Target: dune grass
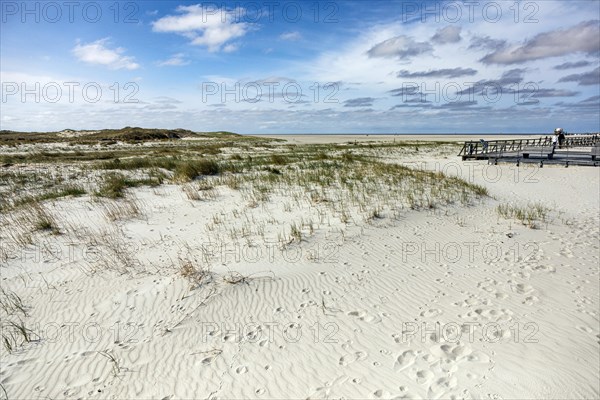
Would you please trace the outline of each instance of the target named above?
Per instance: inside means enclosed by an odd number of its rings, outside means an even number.
[[[142,186],[157,186],[161,184],[161,179],[153,177],[137,179],[128,177],[120,173],[109,173],[103,176],[101,184],[96,192],[96,196],[109,198],[113,199],[122,198],[125,196],[125,189]]]
[[[19,207],[28,209],[32,228],[15,237],[20,244],[26,245],[34,240],[36,232],[60,232],[58,224],[33,205],[46,201],[92,193],[102,206],[101,212],[111,223],[141,216],[143,209],[129,194],[129,189],[144,186],[156,187],[166,183],[179,185],[184,195],[191,201],[214,201],[229,190],[238,191],[248,209],[260,207],[276,198],[281,200],[285,211],[293,214],[307,207],[312,214],[288,222],[281,227],[277,237],[281,244],[299,243],[306,240],[320,226],[340,223],[344,225],[375,224],[388,218],[397,219],[406,210],[432,210],[452,204],[468,205],[489,194],[484,187],[441,173],[407,167],[393,162],[399,154],[420,150],[445,148],[449,144],[427,143],[348,143],[305,145],[283,144],[275,145],[267,140],[215,135],[207,141],[164,141],[160,143],[141,143],[86,147],[77,142],[72,150],[34,151],[33,162],[47,161],[52,165],[63,162],[60,168],[45,167],[57,173],[40,175],[43,181],[33,174],[40,170],[19,164],[0,174],[0,191],[11,192],[11,203],[0,205],[3,209],[15,211]],[[243,239],[248,241],[257,236],[265,239],[265,224],[260,220],[246,226],[231,226],[213,221],[208,229],[214,232],[225,230],[224,234],[233,240]],[[135,265],[133,258],[119,261],[120,265]],[[117,250],[106,252],[116,260],[121,253]],[[25,157],[20,161],[26,164],[27,155],[17,153],[14,157]]]
[[[7,352],[11,353],[23,345],[33,341],[37,338],[37,334],[33,330],[29,328],[22,318],[26,318],[29,316],[28,307],[24,304],[22,299],[18,294],[10,290],[0,286],[0,333],[2,344]]]
[[[506,219],[518,219],[522,224],[534,229],[538,227],[540,222],[546,222],[547,220],[550,209],[539,202],[534,203],[530,203],[525,206],[521,206],[510,203],[503,203],[498,205],[496,209],[497,213],[502,217]]]
[[[317,232],[338,230],[343,238],[345,227],[358,226],[362,229],[367,224],[391,223],[408,210],[434,210],[451,204],[468,205],[489,195],[484,187],[441,173],[407,167],[393,162],[398,154],[417,151],[414,144],[390,143],[299,145],[275,145],[265,140],[248,140],[226,135],[213,135],[214,143],[191,143],[184,141],[165,141],[157,145],[118,146],[105,142],[100,146],[85,147],[74,141],[74,148],[49,151],[24,152],[0,156],[0,161],[16,162],[0,172],[0,220],[3,230],[0,238],[25,247],[59,234],[66,239],[75,232],[69,222],[61,219],[52,201],[74,196],[92,194],[90,203],[107,220],[108,228],[91,234],[88,239],[98,258],[87,266],[90,272],[115,272],[121,274],[145,273],[154,266],[144,262],[133,242],[125,238],[120,228],[126,219],[145,217],[145,208],[129,189],[144,186],[177,185],[189,201],[215,202],[234,191],[240,208],[215,213],[206,225],[206,239],[215,245],[243,241],[250,246],[256,240],[279,243],[280,247],[303,245]],[[7,291],[0,293],[3,345],[10,353],[37,336],[28,326],[28,309],[16,294]],[[208,257],[200,264],[189,249],[190,254],[171,266],[173,272],[189,281],[192,289],[217,284]],[[546,214],[542,207],[533,206],[532,210],[521,210],[507,206],[498,208],[501,215],[526,221],[544,219]],[[236,273],[222,276],[222,281],[232,285],[250,283],[252,278]],[[281,206],[287,218],[282,220],[266,211]],[[116,376],[119,372],[118,361],[106,351],[104,355],[113,365]],[[420,152],[441,145],[419,144]]]

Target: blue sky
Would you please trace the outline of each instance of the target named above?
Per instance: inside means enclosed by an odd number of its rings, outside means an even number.
[[[246,133],[547,133],[559,126],[570,132],[600,132],[600,1],[319,1],[193,2],[173,1],[2,2],[0,79],[2,83],[0,129],[48,131],[66,129],[94,129],[130,126],[184,128],[199,131],[225,130]]]

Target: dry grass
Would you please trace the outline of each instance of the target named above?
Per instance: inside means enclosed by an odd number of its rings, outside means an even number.
[[[39,340],[39,336],[31,329],[27,327],[25,323],[21,319],[17,322],[10,320],[3,320],[0,325],[0,329],[2,332],[2,341],[5,348],[9,353],[11,353],[25,344],[30,343],[36,340]]]
[[[74,164],[70,166],[76,179],[61,191],[45,195],[54,198],[85,193],[83,187],[99,196],[114,200],[91,203],[101,205],[100,213],[111,223],[143,216],[143,206],[128,196],[128,189],[144,185],[157,186],[167,182],[182,183],[181,190],[188,200],[214,203],[222,195],[230,196],[232,190],[243,199],[239,210],[223,210],[206,223],[206,236],[217,245],[241,241],[251,246],[255,239],[277,243],[282,247],[307,241],[318,231],[343,232],[347,227],[397,220],[408,210],[434,210],[455,204],[467,206],[488,195],[484,188],[451,176],[390,163],[400,155],[414,151],[415,143],[391,143],[300,145],[272,145],[267,141],[226,135],[213,137],[202,142],[188,141],[170,141],[113,147],[100,150],[83,144],[64,154],[39,152],[40,160],[50,160],[54,163],[77,160],[89,161],[88,166]],[[12,212],[2,220],[3,227],[10,227],[2,236],[21,246],[33,244],[41,233],[60,233],[59,226],[69,235],[69,227],[59,221],[34,197],[22,202],[28,205]],[[114,270],[123,273],[144,270],[136,255],[137,248],[124,246],[132,240],[109,228],[106,232],[92,233],[88,239],[97,245],[98,259],[91,264],[92,270]],[[33,185],[30,175],[18,173],[0,175],[0,190],[11,185],[25,189]],[[182,263],[181,272],[197,285],[201,285],[209,271]],[[285,221],[275,220],[271,213],[275,202],[280,203],[288,217]],[[420,151],[441,147],[436,144],[419,144]],[[19,159],[24,171],[28,168],[25,159]]]
[[[136,255],[140,251],[136,243],[126,240],[123,234],[117,229],[112,230],[106,230],[96,233],[94,237],[91,237],[87,246],[87,258],[91,272],[115,271],[120,274],[134,274],[146,272],[144,267],[139,260]]]
[[[187,260],[180,260],[179,274],[184,278],[190,282],[192,290],[200,287],[213,281],[214,275],[210,268],[206,267],[198,267],[193,261]]]
[[[103,213],[109,221],[120,221],[138,217],[142,214],[142,210],[139,204],[135,199],[126,198],[121,200],[115,201],[103,202]]]
[[[2,344],[10,354],[25,344],[40,338],[32,329],[28,328],[22,318],[27,318],[29,315],[27,311],[28,307],[24,305],[22,298],[13,291],[4,288],[0,286],[0,329]]]
[[[0,285],[0,308],[5,314],[9,316],[14,315],[19,313],[26,317],[28,316],[27,309],[22,300],[15,292],[4,288]]]
[[[122,368],[117,358],[111,352],[107,350],[107,351],[98,352],[99,354],[108,359],[108,360],[111,365],[112,373],[114,377],[117,377],[120,373]]]
[[[534,229],[539,228],[539,223],[543,222],[547,222],[547,219],[550,209],[540,203],[530,203],[526,206],[519,206],[514,204],[505,203],[498,205],[496,209],[498,214],[504,218],[509,219],[518,219],[522,224]]]
[[[229,284],[235,285],[238,284],[249,284],[251,278],[248,276],[243,275],[238,272],[229,271],[224,277],[223,275],[223,281]]]
[[[189,184],[185,184],[181,186],[181,188],[184,193],[189,200],[198,201],[202,199],[199,192],[195,186],[194,188],[194,185]]]
[[[34,243],[34,238],[36,233],[49,233],[53,235],[57,235],[61,233],[58,222],[55,218],[42,203],[34,202],[25,207],[19,209],[4,215],[0,222],[5,241],[6,240],[22,247],[25,247]]]
[[[48,231],[54,234],[59,234],[60,232],[57,221],[46,209],[41,203],[35,203],[28,207],[29,214],[26,214],[30,224],[35,230],[40,231]]]

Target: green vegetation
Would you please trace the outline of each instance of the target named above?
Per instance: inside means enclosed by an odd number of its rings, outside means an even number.
[[[56,221],[41,205],[37,204],[32,208],[35,214],[34,225],[34,229],[42,231],[50,231],[58,235],[59,231]]]
[[[192,160],[185,162],[181,162],[177,164],[175,169],[174,180],[180,182],[188,182],[201,175],[216,175],[220,173],[221,169],[218,163],[213,160]]]
[[[81,186],[73,185],[67,185],[67,186],[49,191],[39,195],[35,196],[27,196],[20,199],[13,204],[16,207],[27,205],[47,200],[54,200],[65,197],[72,196],[76,197],[81,196],[86,194],[86,191]]]
[[[497,206],[497,213],[504,218],[509,219],[518,219],[522,224],[534,229],[538,227],[538,222],[546,222],[550,209],[540,203],[530,203],[526,206],[519,206],[512,204],[505,203]]]
[[[118,173],[109,173],[103,176],[103,181],[96,193],[97,196],[115,199],[124,197],[124,191],[128,188],[142,186],[158,186],[160,183],[159,179],[154,178],[136,179],[129,178],[122,174]]]
[[[126,189],[141,186],[157,186],[167,182],[183,184],[182,189],[189,200],[212,200],[218,196],[217,186],[241,191],[251,205],[267,201],[274,195],[285,195],[296,189],[301,190],[313,204],[327,204],[341,220],[350,223],[357,217],[353,209],[359,209],[365,220],[371,221],[393,215],[403,208],[430,209],[456,202],[469,205],[473,199],[487,195],[486,189],[454,177],[400,165],[392,162],[399,155],[432,149],[447,149],[454,154],[453,143],[407,141],[296,145],[292,144],[275,144],[273,140],[236,135],[228,132],[201,133],[179,130],[150,130],[126,127],[120,130],[105,130],[96,132],[28,134],[26,138],[67,144],[50,150],[39,146],[26,152],[8,151],[0,158],[11,169],[0,172],[0,193],[13,193],[0,199],[0,209],[6,211],[42,201],[93,193],[97,196],[114,199],[125,198]],[[136,214],[132,211],[113,210],[110,215]],[[21,134],[3,131],[0,135],[5,139]],[[43,172],[30,171],[28,165],[40,165]],[[303,233],[299,226],[292,234],[297,240]],[[61,170],[43,167],[58,164]],[[47,170],[57,171],[51,175]]]

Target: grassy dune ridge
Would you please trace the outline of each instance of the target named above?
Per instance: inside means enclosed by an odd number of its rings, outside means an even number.
[[[484,187],[441,173],[412,168],[392,161],[399,154],[415,155],[431,149],[451,153],[456,151],[454,144],[439,142],[350,142],[333,144],[288,144],[279,140],[236,135],[229,133],[198,134],[187,131],[143,130],[137,127],[95,132],[24,133],[0,132],[0,230],[0,238],[11,244],[10,248],[1,247],[0,259],[7,261],[14,246],[25,248],[38,244],[86,237],[101,248],[102,257],[89,271],[105,270],[128,274],[143,268],[136,254],[126,252],[120,247],[127,241],[120,229],[122,222],[139,218],[148,218],[145,206],[136,195],[135,188],[148,187],[158,192],[163,185],[172,194],[174,189],[192,203],[206,202],[214,207],[227,192],[243,203],[241,209],[230,207],[212,215],[205,227],[206,236],[213,243],[278,243],[282,247],[307,240],[318,231],[343,233],[347,226],[359,227],[380,220],[394,221],[410,210],[430,210],[456,203],[465,206],[487,196],[487,191]],[[10,353],[35,339],[35,334],[25,323],[27,309],[16,292],[3,292],[1,301],[4,317],[4,349]],[[99,214],[105,226],[95,233],[93,225],[78,226],[64,211],[60,201],[79,196],[90,212]],[[212,273],[193,262],[195,252],[187,244],[190,255],[180,260],[181,274],[197,284]],[[272,209],[278,203],[286,216],[275,217],[268,212],[260,216],[254,215],[254,209]],[[225,282],[250,279],[244,275],[233,276],[231,270]]]
[[[414,208],[457,200],[458,194],[464,204],[470,195],[486,195],[484,189],[459,179],[387,163],[386,158],[395,153],[427,151],[428,148],[453,147],[454,144],[442,142],[380,142],[307,145],[281,144],[277,140],[232,134],[228,132],[198,133],[182,130],[163,130],[132,128],[126,128],[119,130],[106,130],[78,135],[74,133],[69,136],[59,133],[17,133],[3,131],[0,135],[0,165],[0,193],[13,193],[0,199],[0,209],[6,210],[39,201],[89,194],[114,198],[122,197],[125,188],[140,186],[156,186],[166,183],[185,183],[208,178],[212,185],[245,185],[260,186],[265,193],[277,186],[299,184],[307,190],[324,190],[328,188],[343,188],[350,191],[377,190],[382,196],[385,184],[397,196],[405,196],[404,201]]]

